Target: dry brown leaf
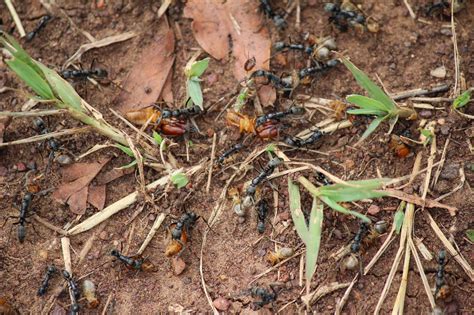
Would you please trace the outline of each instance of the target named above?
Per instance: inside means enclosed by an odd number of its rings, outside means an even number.
[[[273,105],[276,100],[277,97],[275,88],[269,85],[264,85],[259,88],[258,93],[261,105],[265,107],[268,106]]]
[[[125,175],[133,173],[135,169],[134,168],[130,168],[120,169],[114,168],[110,170],[109,171],[100,173],[96,178],[96,182],[98,186],[107,184]]]
[[[90,185],[88,194],[87,198],[87,202],[89,203],[100,211],[104,208],[106,199],[106,185]]]
[[[174,53],[175,43],[175,39],[173,31],[168,25],[165,19],[162,19],[152,43],[144,49],[128,76],[123,85],[123,89],[117,98],[117,103],[116,107],[120,112],[125,113],[142,109],[153,104],[159,97],[167,80],[175,58]]]
[[[254,57],[256,61],[255,69],[270,70],[271,44],[270,34],[264,23],[263,16],[258,7],[258,1],[248,0],[221,1],[217,0],[189,0],[184,10],[184,16],[193,19],[191,26],[195,37],[201,47],[214,58],[219,59],[226,58],[230,49],[235,58],[233,71],[235,78],[239,81],[244,79],[248,74],[244,67],[247,60]],[[259,93],[261,104],[265,106],[272,104],[276,97],[276,93],[274,87],[267,87]],[[230,43],[232,41],[232,49]]]
[[[161,94],[161,98],[165,103],[169,104],[173,104],[174,102],[174,97],[172,89],[172,78],[173,74],[171,70],[170,72],[164,86]]]
[[[63,176],[63,182],[53,194],[52,197],[58,202],[65,204],[69,204],[72,211],[77,214],[83,214],[86,208],[88,196],[88,186],[90,183],[110,159],[110,157],[97,162],[89,163],[78,163],[65,168],[62,172]],[[83,177],[76,177],[82,173]]]

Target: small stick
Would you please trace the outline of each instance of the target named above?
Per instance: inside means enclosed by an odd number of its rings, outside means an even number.
[[[296,17],[295,28],[298,30],[300,30],[301,24],[301,13],[300,0],[296,0]]]
[[[209,168],[207,183],[206,188],[206,193],[209,193],[210,188],[211,184],[213,168],[214,167],[215,151],[216,145],[217,135],[215,132],[213,136],[213,141],[211,153],[211,158]]]
[[[103,223],[105,224],[100,225],[95,233],[93,233],[85,243],[78,256],[75,263],[78,266],[82,263],[88,253],[92,247],[94,241],[97,237],[104,229],[107,223]]]
[[[46,110],[42,111],[40,110],[36,110],[24,112],[16,112],[4,111],[0,112],[0,117],[4,116],[15,117],[33,117],[42,116],[57,115],[69,112],[66,110],[59,109],[57,110]]]
[[[67,231],[53,225],[45,220],[41,218],[36,214],[34,214],[33,217],[34,219],[46,227],[64,236],[68,235],[67,234]]]
[[[454,0],[451,0],[451,22],[452,38],[454,54],[455,76],[455,81],[453,91],[453,96],[456,97],[460,94],[460,89],[458,86],[460,79],[460,69],[459,56],[459,52],[457,43],[457,39],[456,28],[454,20]]]
[[[397,101],[403,99],[419,96],[436,93],[445,92],[449,90],[449,85],[447,84],[442,84],[434,87],[430,89],[426,89],[420,88],[409,90],[397,93],[391,93],[390,95],[393,100]]]
[[[413,10],[409,3],[408,4],[408,0],[404,0],[404,3],[408,10],[411,17],[411,18],[415,20],[416,19],[416,15]]]
[[[144,251],[158,230],[164,220],[166,216],[166,214],[162,213],[155,219],[155,221],[146,238],[142,244],[138,251],[138,254],[141,255]]]
[[[110,293],[108,296],[108,297],[105,304],[102,313],[101,311],[101,315],[105,315],[107,312],[108,307],[111,301],[113,293]]]
[[[377,252],[370,262],[367,265],[364,269],[364,275],[366,275],[375,264],[395,238],[392,238],[393,234],[395,231],[395,225],[392,225],[392,228],[389,234],[382,245]]]
[[[255,276],[253,280],[248,284],[249,286],[257,280],[259,279],[270,272],[278,268],[285,263],[290,260],[306,252],[306,250],[303,250],[283,260],[279,263],[269,268],[263,272]]]
[[[411,235],[408,240],[408,244],[415,260],[417,267],[418,270],[423,283],[424,288],[427,295],[432,308],[433,309],[434,309],[436,305],[427,278],[422,264],[418,254],[415,247]]]
[[[441,162],[438,166],[434,176],[430,187],[431,187],[432,190],[436,184],[441,173],[442,169],[444,165],[447,149],[448,146],[450,141],[451,133],[446,140],[443,150],[440,160]]]
[[[72,276],[72,266],[71,262],[70,245],[70,241],[68,237],[62,237],[61,239],[61,243],[65,270],[68,271],[71,276]]]
[[[21,21],[11,1],[12,0],[5,0],[5,4],[6,4],[8,8],[20,35],[20,37],[24,37],[26,34],[26,33],[23,26]]]
[[[353,279],[349,286],[346,290],[342,298],[336,306],[336,308],[335,315],[340,315],[348,299],[353,287],[358,280],[359,276],[359,272]]]
[[[346,288],[350,286],[350,283],[343,283],[333,282],[329,284],[324,286],[321,286],[317,289],[311,293],[305,295],[301,297],[301,299],[306,306],[309,307],[318,300],[324,296],[333,292],[340,289]]]
[[[428,192],[429,191],[429,187],[431,176],[434,160],[436,156],[437,151],[436,142],[436,136],[434,133],[433,136],[430,148],[430,155],[428,159],[428,168],[427,172],[425,176],[425,182],[423,188],[422,199],[425,200]]]
[[[88,126],[85,127],[68,129],[56,132],[48,133],[49,134],[38,135],[23,139],[9,142],[1,143],[0,142],[0,147],[19,144],[23,144],[41,141],[51,138],[67,135],[74,134],[76,134],[88,131],[92,128]]]

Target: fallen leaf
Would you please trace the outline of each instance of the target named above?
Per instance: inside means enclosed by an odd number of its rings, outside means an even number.
[[[265,107],[273,105],[276,100],[276,93],[275,88],[269,85],[264,85],[259,88],[258,93],[261,105]]]
[[[166,81],[161,94],[161,98],[165,103],[169,104],[173,104],[174,102],[174,98],[172,88],[172,78],[173,74],[171,70],[168,75],[168,77]]]
[[[111,158],[107,158],[97,162],[89,163],[77,163],[64,168],[62,172],[63,176],[63,182],[52,195],[53,199],[62,204],[68,204],[73,212],[77,214],[83,214],[86,210],[88,195],[88,186],[90,183],[97,175],[103,167]]]
[[[184,270],[186,266],[186,265],[183,259],[179,257],[175,257],[170,261],[172,262],[173,270],[175,275],[180,275]]]
[[[249,58],[255,58],[255,70],[270,70],[271,46],[271,41],[269,32],[264,23],[263,15],[259,9],[259,2],[252,0],[238,0],[228,1],[206,0],[189,0],[184,10],[184,17],[193,19],[191,26],[195,37],[200,46],[213,57],[220,60],[226,57],[231,49],[234,57],[234,76],[239,82],[249,75],[244,66],[246,62]],[[276,93],[274,87],[268,87],[260,96],[262,105],[267,106],[272,99],[276,99]]]
[[[175,39],[173,31],[167,24],[166,19],[162,19],[153,41],[143,51],[123,84],[123,89],[117,98],[116,103],[116,107],[120,112],[125,113],[142,109],[151,105],[159,98],[168,79],[175,58],[174,53],[175,43]],[[169,90],[166,96],[169,99]]]
[[[100,185],[96,186],[94,185],[90,185],[88,194],[87,198],[87,202],[89,203],[100,211],[104,208],[106,199],[106,185]]]
[[[98,186],[107,184],[123,176],[134,172],[135,171],[133,168],[121,169],[114,168],[110,170],[109,171],[100,173],[96,178],[96,182]]]

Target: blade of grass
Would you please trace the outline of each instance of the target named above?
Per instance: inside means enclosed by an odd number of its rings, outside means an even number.
[[[360,200],[365,199],[377,198],[387,196],[387,194],[382,191],[363,190],[356,188],[349,187],[345,189],[331,190],[329,186],[327,190],[321,190],[321,194],[332,199],[333,201],[338,202],[348,202]]]
[[[358,108],[360,109],[353,109],[347,110],[348,115],[349,114],[356,115],[368,115],[383,116],[387,113],[386,112],[370,109]]]
[[[368,223],[370,223],[370,219],[364,215],[360,213],[350,210],[340,205],[331,199],[327,197],[323,196],[320,196],[320,199],[327,205],[334,210],[345,214],[352,215]]]
[[[354,104],[363,109],[370,109],[377,110],[385,112],[387,112],[390,110],[384,104],[377,100],[365,96],[359,95],[350,95],[346,97],[347,101]]]
[[[370,134],[374,132],[377,127],[379,126],[382,121],[386,119],[386,117],[378,117],[371,122],[363,134],[358,142],[359,143],[367,138]]]
[[[313,201],[312,206],[309,223],[309,230],[308,239],[306,245],[306,277],[308,292],[309,290],[309,284],[316,270],[321,238],[323,217],[323,206],[316,197],[313,197]]]
[[[288,176],[288,189],[290,209],[291,215],[297,232],[299,236],[303,241],[306,244],[308,240],[308,227],[307,229],[305,218],[301,208],[301,203],[299,187],[293,183]]]
[[[55,98],[53,93],[50,87],[44,79],[31,67],[18,58],[13,59],[5,61],[10,68],[36,93],[46,100],[50,100]]]

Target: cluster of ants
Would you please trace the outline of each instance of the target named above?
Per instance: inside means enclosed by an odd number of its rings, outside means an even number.
[[[249,77],[249,82],[262,77],[277,89],[286,93],[297,87],[299,83],[307,78],[324,73],[339,64],[338,59],[330,59],[331,52],[337,49],[334,39],[327,37],[319,39],[307,36],[308,45],[278,42],[273,45],[277,53],[290,50],[302,52],[311,57],[311,66],[297,71],[291,76],[282,78],[267,70],[254,70]],[[182,136],[190,130],[187,120],[205,113],[198,105],[179,109],[157,109],[152,107],[136,112],[126,113],[127,118],[133,123],[141,125],[149,124],[166,136]],[[233,210],[239,215],[245,215],[245,210],[255,204],[257,218],[257,231],[263,234],[265,230],[265,223],[269,210],[267,201],[260,196],[261,186],[284,160],[274,156],[248,184],[241,200],[238,188],[228,192],[233,199]],[[291,106],[288,110],[266,113],[254,119],[238,111],[228,110],[226,118],[227,125],[237,127],[241,133],[253,134],[262,139],[272,139],[278,137],[280,133],[279,122],[286,117],[302,115],[306,112],[303,107]],[[328,21],[341,31],[346,31],[350,28],[360,31],[378,32],[378,26],[374,19],[365,15],[360,9],[347,0],[341,2],[326,3],[324,9],[329,15]],[[200,217],[193,212],[186,212],[172,225],[171,238],[164,254],[169,257],[181,254],[185,248],[192,228]],[[359,264],[355,256],[359,255],[362,241],[368,241],[385,232],[386,226],[385,222],[377,222],[373,227],[362,221],[350,247],[351,254],[346,263],[349,269]],[[149,272],[157,271],[157,267],[142,255],[126,256],[115,249],[109,253],[130,270]],[[104,79],[109,75],[105,69],[94,67],[89,69],[64,69],[59,74],[66,79]],[[33,198],[33,193],[27,192],[22,200],[18,220],[17,237],[21,243],[25,241],[28,212]],[[286,136],[283,142],[292,147],[302,148],[314,144],[323,137],[324,133],[318,129],[313,129],[306,137]],[[277,300],[277,294],[273,287],[269,290],[259,287],[252,287],[248,293],[252,296],[261,300],[253,303],[258,309]],[[439,252],[435,292],[437,296],[446,294],[447,288],[445,279],[446,251]],[[62,270],[62,276],[68,283],[71,299],[71,314],[77,314],[79,310],[78,300],[81,295],[77,284],[68,271]],[[261,11],[280,29],[287,27],[284,15],[277,13],[272,7],[269,0],[260,0]],[[436,0],[425,9],[428,15],[442,14],[450,8],[450,1]],[[216,160],[217,165],[223,165],[226,160],[244,148],[245,143],[238,143],[225,150]],[[31,41],[54,18],[48,15],[41,17],[36,27],[26,35],[26,41]],[[57,271],[55,266],[49,266],[37,294],[41,297],[46,293],[50,280]],[[91,305],[98,305],[93,282],[84,282],[84,295]],[[47,169],[61,145],[55,138],[49,138],[46,143],[50,151]],[[42,119],[36,119],[33,124],[40,134],[46,134],[50,132]],[[321,174],[315,174],[325,186],[331,183]],[[464,4],[460,1],[456,1],[455,13]],[[248,62],[245,67],[248,72],[253,68],[252,62]]]

